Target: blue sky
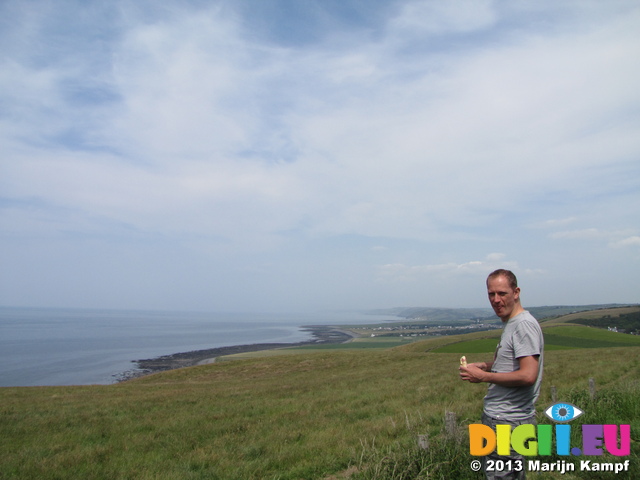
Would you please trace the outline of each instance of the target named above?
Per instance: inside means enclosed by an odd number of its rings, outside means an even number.
[[[511,268],[519,276],[525,305],[639,302],[640,232],[640,8],[635,1],[574,1],[540,2],[469,0],[442,1],[286,0],[57,2],[8,0],[0,3],[0,305],[234,311],[280,311],[381,308],[399,306],[477,307],[487,305],[484,277],[496,267]]]

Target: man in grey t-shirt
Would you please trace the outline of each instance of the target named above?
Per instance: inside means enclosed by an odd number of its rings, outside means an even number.
[[[535,403],[539,395],[543,369],[544,353],[544,341],[540,327],[536,319],[520,305],[520,292],[515,275],[508,270],[499,269],[493,272],[487,277],[487,290],[490,302],[497,316],[503,320],[504,328],[493,361],[468,364],[460,367],[460,375],[462,379],[475,383],[486,382],[490,384],[484,400],[484,408],[482,422],[495,430],[496,424],[508,424],[513,427],[523,424],[535,424]],[[525,479],[525,467],[524,458],[512,451],[510,456],[499,456],[494,452],[485,458],[485,474],[487,479]],[[510,471],[487,471],[488,460],[502,459],[505,463],[517,467]]]

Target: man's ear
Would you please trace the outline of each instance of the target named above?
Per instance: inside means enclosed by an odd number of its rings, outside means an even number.
[[[516,287],[516,289],[514,291],[514,296],[515,300],[519,300],[520,291],[520,287]]]

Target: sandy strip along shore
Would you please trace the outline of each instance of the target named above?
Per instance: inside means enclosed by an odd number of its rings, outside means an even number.
[[[240,353],[268,350],[281,348],[338,343],[346,343],[358,336],[354,333],[331,326],[305,326],[301,329],[311,332],[313,338],[307,341],[294,343],[265,343],[230,346],[165,355],[151,359],[143,359],[133,361],[138,367],[115,376],[118,382],[124,381],[153,373],[201,364],[210,363],[217,357]]]

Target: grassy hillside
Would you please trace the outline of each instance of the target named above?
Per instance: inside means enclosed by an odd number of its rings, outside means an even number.
[[[632,346],[640,346],[640,336],[609,331],[605,329],[581,325],[573,322],[586,319],[595,321],[604,317],[608,319],[635,315],[640,312],[640,307],[636,306],[574,313],[554,318],[541,322],[545,339],[545,350],[550,351],[577,348],[598,348]],[[421,342],[416,342],[403,348],[408,351],[427,351],[435,353],[457,353],[461,354],[492,353],[495,349],[501,330],[477,332],[470,334],[442,337]]]
[[[456,411],[461,429],[479,420],[486,386],[461,382],[458,377],[458,353],[435,353],[435,348],[442,347],[454,338],[445,337],[384,350],[333,350],[282,355],[213,364],[175,370],[109,386],[0,388],[0,479],[26,479],[285,479],[396,478],[383,473],[394,457],[400,466],[415,449],[418,434],[430,434],[434,452],[438,451],[445,411]],[[551,404],[550,387],[556,386],[559,400],[575,398],[576,393],[586,389],[588,377],[594,378],[603,399],[612,391],[637,398],[640,375],[640,346],[608,346],[604,348],[575,348],[548,351],[539,411]],[[591,339],[580,333],[590,328],[559,326],[546,330],[559,337]],[[640,428],[640,412],[631,419],[636,461]],[[447,465],[464,453],[464,441],[448,453]],[[469,345],[481,339],[485,331],[458,337]],[[596,341],[614,342],[611,338],[597,337]]]
[[[545,325],[571,323],[575,320],[582,319],[598,319],[606,317],[609,318],[614,318],[623,315],[640,312],[640,306],[630,306],[610,308],[604,308],[587,311],[580,311],[573,313],[556,317],[545,318],[541,321]]]
[[[545,341],[545,351],[578,348],[599,348],[633,346],[640,346],[640,336],[623,334],[600,329],[583,326],[551,326],[543,329]],[[459,338],[448,344],[430,350],[436,353],[492,353],[495,349],[500,330],[485,338],[468,340]]]

